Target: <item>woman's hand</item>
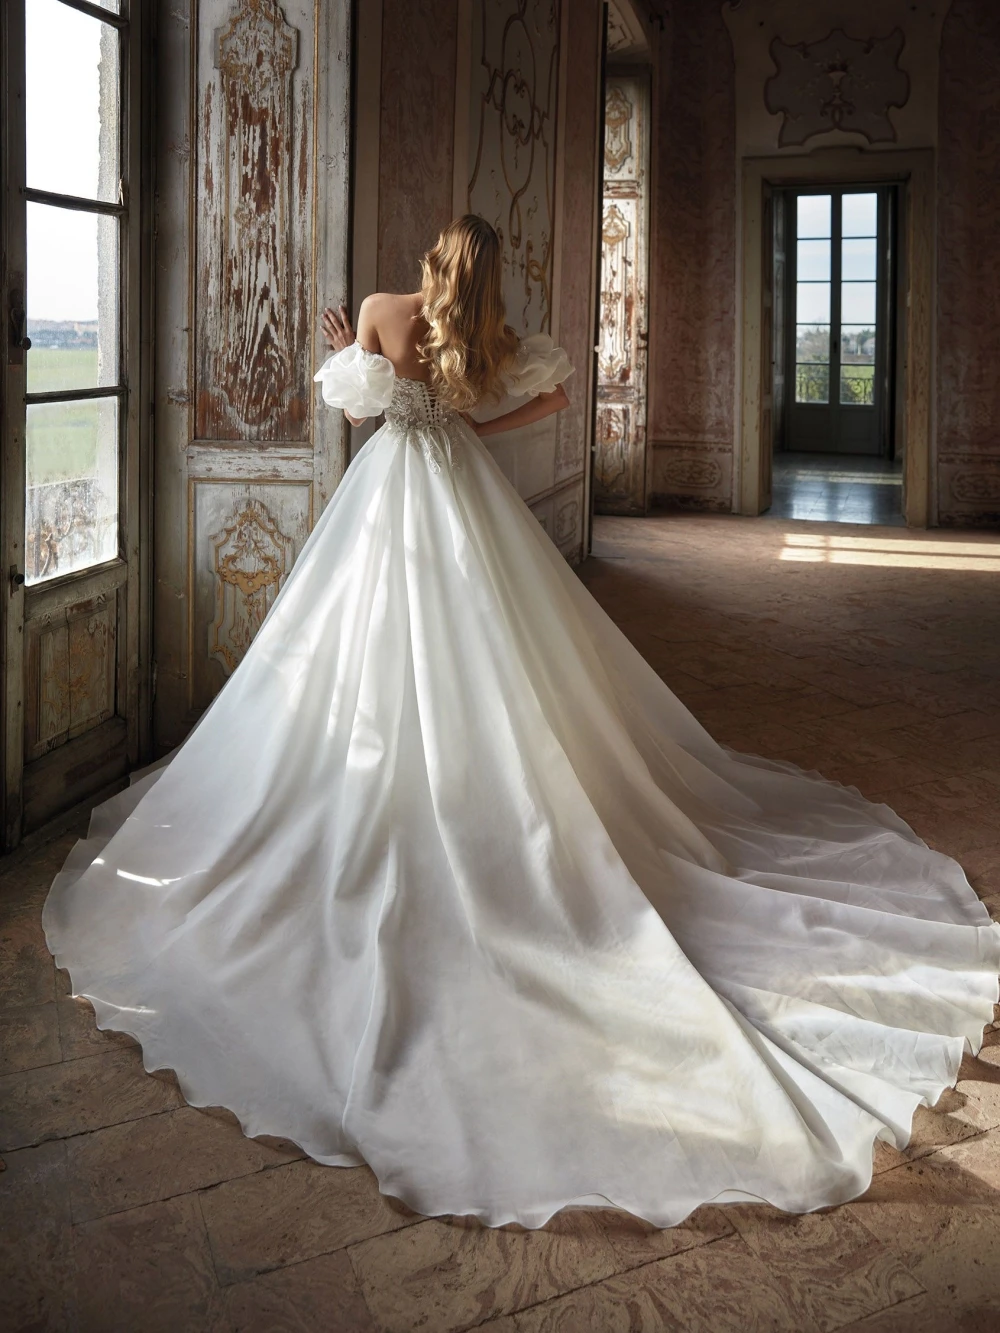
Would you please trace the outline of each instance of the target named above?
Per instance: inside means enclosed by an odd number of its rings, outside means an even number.
[[[334,352],[339,352],[356,341],[356,335],[349,318],[346,308],[341,304],[338,308],[338,312],[334,312],[331,308],[324,308],[321,321],[324,339]]]
[[[477,436],[481,434],[482,428],[482,423],[477,422],[468,412],[461,412],[460,414],[465,422]]]

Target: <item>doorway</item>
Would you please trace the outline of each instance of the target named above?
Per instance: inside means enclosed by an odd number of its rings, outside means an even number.
[[[775,415],[771,517],[864,523],[902,523],[902,469],[894,440],[895,254],[897,186],[867,184],[799,187],[775,192],[775,266],[786,266],[785,282],[775,284],[776,357],[783,357],[784,411]]]
[[[932,312],[933,307],[934,165],[931,150],[888,150],[867,154],[836,148],[798,156],[745,159],[741,176],[741,309],[740,313],[741,373],[737,387],[738,473],[734,509],[742,514],[836,519],[858,522],[898,522],[897,501],[906,525],[925,528],[937,521],[931,465]],[[807,343],[799,354],[797,325],[825,325],[807,305],[801,322],[790,315],[797,292],[791,282],[798,263],[797,216],[788,218],[788,199],[802,193],[830,196],[830,227],[826,236],[802,236],[802,241],[829,241],[830,275],[818,273],[813,280],[829,282],[829,333],[825,363]],[[806,448],[790,450],[788,433],[798,365],[813,368],[803,377],[831,385],[844,429],[827,412],[826,437],[805,438]],[[839,231],[835,231],[834,196],[877,194],[876,253],[883,246],[881,278],[844,265],[846,243],[850,264],[855,264],[872,236],[844,236],[842,202]],[[834,341],[834,299],[840,302],[836,332],[864,333],[869,312],[851,289],[846,313],[841,285],[853,281],[874,283],[877,320],[882,320],[883,345],[867,337]],[[864,431],[864,412],[848,417],[849,409],[866,409],[876,423],[876,453]],[[793,404],[796,408],[829,407],[830,402]],[[851,391],[860,402],[843,401]],[[810,260],[825,247],[814,245]]]

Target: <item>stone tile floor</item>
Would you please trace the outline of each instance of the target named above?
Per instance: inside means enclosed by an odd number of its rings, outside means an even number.
[[[657,1232],[619,1212],[567,1211],[541,1231],[489,1230],[461,1219],[421,1219],[378,1193],[370,1172],[315,1166],[287,1143],[246,1140],[228,1113],[185,1107],[169,1072],[147,1075],[129,1038],[97,1032],[87,1003],[73,1000],[45,948],[38,917],[48,883],[83,825],[0,865],[0,1154],[0,1325],[7,1329],[157,1332],[309,1330],[449,1333],[477,1326],[504,1333],[774,1330],[868,1333],[977,1333],[1000,1326],[1000,1023],[991,1027],[979,1059],[966,1058],[958,1087],[919,1115],[907,1150],[878,1147],[872,1188],[857,1202],[791,1217],[765,1205],[699,1209],[682,1227]],[[684,515],[601,521],[582,578],[669,684],[720,739],[737,748],[794,760],[890,803],[932,844],[958,857],[994,914],[1000,917],[1000,597],[1000,536]]]
[[[772,503],[765,516],[771,519],[803,519],[863,524],[902,525],[902,464],[881,458],[861,456],[777,452],[773,458]]]

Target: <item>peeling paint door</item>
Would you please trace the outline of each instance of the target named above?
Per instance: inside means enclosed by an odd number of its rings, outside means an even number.
[[[139,4],[72,6],[56,0],[9,0],[0,13],[2,36],[3,317],[0,338],[3,360],[3,502],[0,533],[3,549],[3,846],[7,849],[55,814],[100,792],[136,762],[145,744],[146,675],[144,574],[146,533],[140,489],[148,416],[140,411],[147,391],[139,300],[142,272],[140,123],[143,17]]]
[[[343,415],[324,408],[312,376],[325,354],[317,316],[323,305],[349,301],[347,254],[351,6],[314,0],[182,0],[160,10],[159,51],[156,534],[154,730],[158,750],[176,745],[237,667],[347,464]]]
[[[595,511],[599,513],[640,514],[646,510],[646,395],[647,361],[649,81],[643,74],[608,76],[605,89],[604,187],[602,211],[600,320],[594,482]]]

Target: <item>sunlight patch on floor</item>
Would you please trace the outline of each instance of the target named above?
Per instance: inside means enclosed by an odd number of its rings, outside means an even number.
[[[800,534],[785,533],[785,546],[780,553],[780,559],[788,561],[841,564],[1000,572],[1000,544],[906,539]]]

